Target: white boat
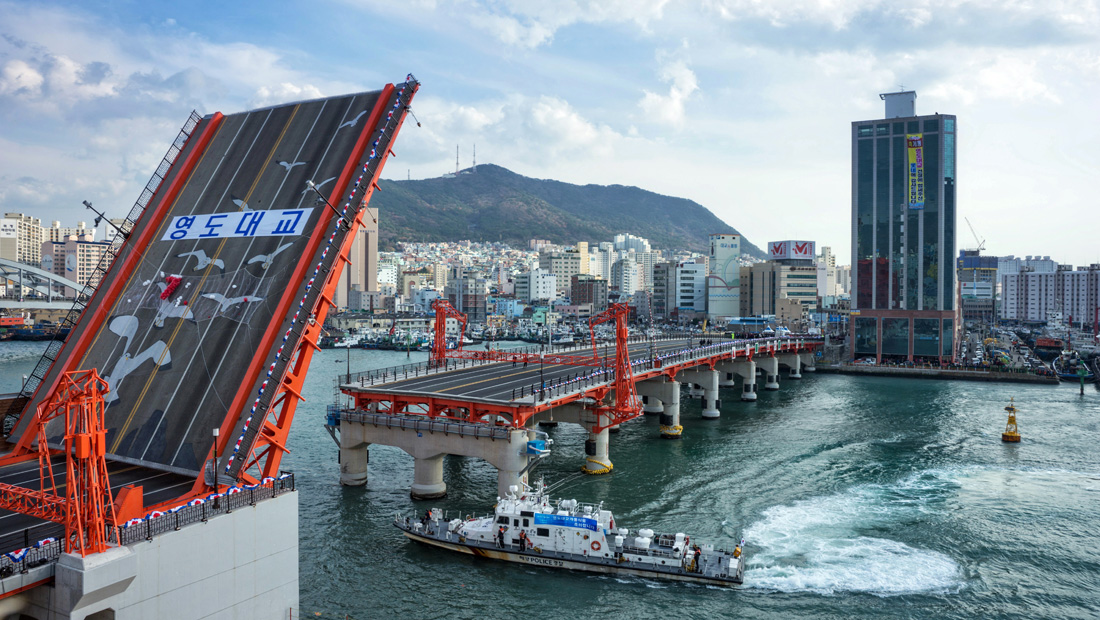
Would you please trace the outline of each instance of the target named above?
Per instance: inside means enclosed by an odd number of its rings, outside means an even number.
[[[498,499],[494,514],[482,517],[449,517],[444,511],[434,507],[421,518],[397,515],[393,524],[412,540],[441,548],[482,557],[538,566],[730,586],[742,583],[744,570],[743,541],[732,550],[717,549],[713,545],[697,543],[683,533],[659,534],[649,529],[641,529],[632,535],[628,529],[616,526],[614,515],[600,505],[582,504],[570,498],[551,502],[541,481],[533,488],[512,486],[505,498]]]

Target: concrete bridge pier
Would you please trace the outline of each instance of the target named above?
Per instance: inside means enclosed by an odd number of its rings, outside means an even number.
[[[369,443],[342,433],[340,439],[339,459],[340,471],[340,484],[347,486],[362,486],[367,483],[369,458]]]
[[[704,395],[704,390],[703,386],[697,383],[692,382],[689,387],[688,393],[690,398],[702,398]]]
[[[777,358],[773,357],[764,357],[757,360],[757,364],[765,373],[766,379],[764,389],[774,391],[779,389],[779,382],[778,384],[779,375],[778,366],[779,362]]]
[[[609,457],[609,428],[605,428],[597,432],[593,430],[605,415],[586,411],[587,415],[582,416],[582,424],[588,432],[588,436],[585,442],[585,463],[582,468],[583,473],[596,475],[610,473],[613,467]]]
[[[676,377],[693,382],[693,385],[698,386],[700,394],[703,400],[702,418],[713,419],[720,417],[718,392],[719,382],[719,372],[705,367],[682,371]]]
[[[741,376],[743,380],[743,389],[741,397],[741,401],[754,401],[757,399],[756,386],[756,363],[751,360],[727,362],[721,366],[730,376],[735,375]]]
[[[815,353],[812,351],[805,353],[801,354],[801,358],[804,365],[804,370],[807,372],[816,372],[815,361]]]
[[[719,373],[719,388],[733,388],[737,386],[735,378],[737,374],[731,363],[727,362],[716,364],[716,369]]]
[[[657,377],[636,383],[636,390],[642,401],[642,410],[644,414],[661,414],[664,410],[664,403],[662,399],[664,395],[664,377]]]
[[[778,362],[789,367],[789,379],[802,379],[800,354],[796,353],[785,353],[777,356]]]
[[[446,484],[443,480],[443,453],[429,458],[414,458],[414,481],[411,487],[410,496],[416,500],[438,499],[446,496]]]

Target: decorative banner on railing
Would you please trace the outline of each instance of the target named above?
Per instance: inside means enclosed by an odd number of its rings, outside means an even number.
[[[378,148],[381,140],[394,123],[394,113],[400,109],[406,91],[415,80],[411,72],[399,90],[393,105],[386,115],[386,123],[378,130],[378,136],[373,142],[367,161],[362,165],[361,172],[355,181],[340,211],[341,219],[337,221],[311,277],[306,282],[304,293],[292,318],[291,325],[284,334],[281,345],[275,354],[274,359],[268,367],[267,376],[258,390],[258,394],[225,466],[225,473],[230,472],[235,461],[240,456],[240,449],[261,404],[261,400],[266,390],[294,327],[299,321],[309,295],[319,275],[330,250],[334,248],[334,240],[344,222],[348,221],[347,212],[353,203],[371,164],[379,157]],[[313,312],[311,307],[308,312]]]
[[[39,549],[51,543],[56,542],[56,538],[50,537],[39,541],[30,547],[22,548],[2,555],[14,563],[21,562],[32,549]]]
[[[300,208],[284,210],[254,210],[232,213],[216,213],[174,217],[170,225],[161,239],[165,241],[172,240],[217,238],[243,238],[273,236],[296,236],[303,232],[314,208]]]
[[[273,488],[275,482],[285,480],[293,475],[289,473],[284,473],[277,478],[271,477],[265,477],[260,483],[234,486],[228,487],[224,493],[210,493],[204,498],[195,498],[185,503],[163,511],[154,510],[142,517],[131,519],[123,524],[122,528],[129,528],[154,519],[170,514],[174,514],[186,507],[196,507],[220,498],[261,487],[271,486]],[[51,542],[54,539],[46,539]]]

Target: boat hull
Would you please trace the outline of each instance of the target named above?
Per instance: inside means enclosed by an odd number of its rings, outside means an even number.
[[[480,557],[507,561],[527,565],[608,574],[630,575],[648,578],[726,586],[731,587],[742,583],[740,576],[735,580],[716,579],[688,573],[672,573],[640,568],[633,568],[623,565],[609,565],[575,561],[554,557],[544,557],[535,552],[525,553],[452,543],[421,535],[402,529],[403,534],[411,540],[436,547]]]

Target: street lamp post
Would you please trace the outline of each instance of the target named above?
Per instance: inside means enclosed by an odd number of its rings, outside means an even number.
[[[317,188],[315,184],[312,180],[306,180],[307,189],[313,191],[318,196],[319,202],[322,202],[332,210],[335,215],[339,218],[341,225],[347,228],[348,226],[348,221],[328,200]]]
[[[128,239],[129,233],[123,231],[106,217],[105,214],[94,208],[89,200],[84,200],[83,205],[90,210],[92,210],[97,216],[94,221],[94,226],[98,227],[101,221],[105,221],[121,235],[124,240]]]
[[[216,427],[212,430],[213,442],[213,451],[212,474],[212,483],[213,491],[217,494],[218,487],[217,478],[218,458],[217,453],[218,445],[218,439],[220,432],[220,428]]]

